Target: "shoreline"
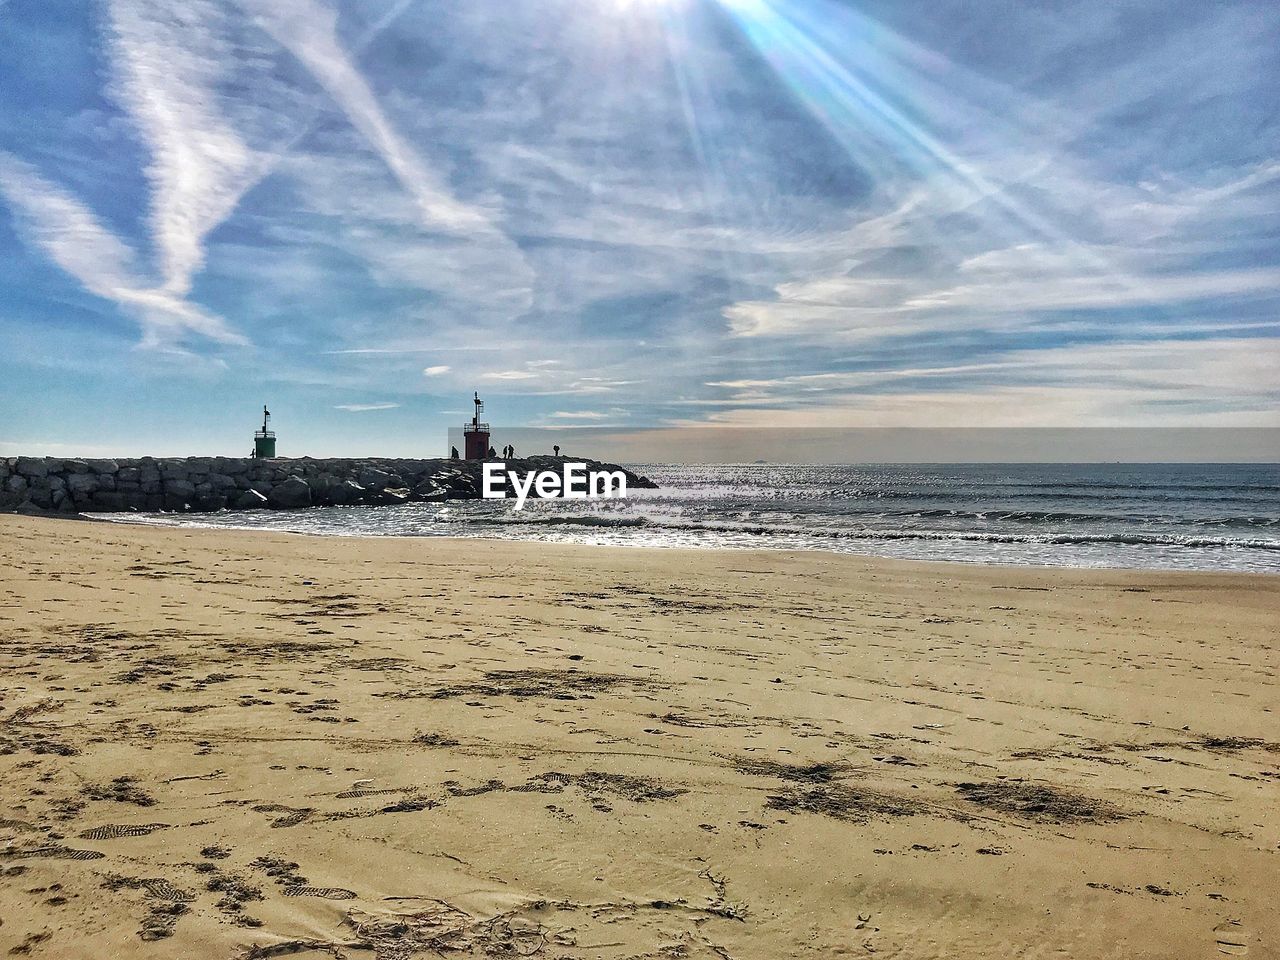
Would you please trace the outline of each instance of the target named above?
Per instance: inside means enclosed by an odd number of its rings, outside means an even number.
[[[1275,717],[1280,659],[1273,640],[1280,602],[1273,578],[1257,574],[1045,569],[891,560],[808,551],[607,548],[468,538],[324,537],[119,523],[53,524],[34,518],[0,516],[0,805],[0,946],[50,958],[92,953],[131,958],[302,956],[425,947],[427,934],[447,934],[462,957],[518,948],[559,960],[888,955],[904,960],[1067,954],[1087,960],[1141,960],[1214,955],[1237,943],[1262,956],[1280,940],[1280,921],[1272,908],[1280,763]]]
[[[1215,569],[1190,569],[1183,567],[1084,565],[1008,562],[988,560],[905,558],[813,547],[806,548],[761,546],[726,547],[715,543],[706,546],[668,545],[649,543],[621,543],[605,544],[574,541],[550,541],[527,538],[477,535],[466,536],[408,533],[375,535],[361,532],[347,533],[324,533],[235,525],[213,524],[203,525],[199,521],[170,523],[130,519],[126,515],[48,514],[35,515],[40,519],[76,519],[91,522],[158,529],[218,531],[323,539],[382,541],[387,540],[436,540],[464,542],[478,541],[611,550],[638,550],[706,552],[733,554],[757,552],[772,554],[799,555],[815,554],[875,562],[937,565],[999,570],[1020,569],[1039,571],[1082,571],[1260,577],[1280,577],[1280,568],[1274,571]],[[190,516],[174,513],[174,517]]]

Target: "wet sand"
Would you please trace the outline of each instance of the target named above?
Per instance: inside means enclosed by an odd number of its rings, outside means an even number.
[[[484,541],[316,538],[2,517],[0,532],[0,955],[58,958],[533,956],[552,958],[1148,958],[1280,955],[1280,687],[1277,676],[1280,577],[1059,571],[885,562],[822,554],[614,549]]]

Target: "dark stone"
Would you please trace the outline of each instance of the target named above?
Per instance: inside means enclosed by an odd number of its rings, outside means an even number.
[[[268,504],[273,509],[293,509],[312,506],[311,488],[306,481],[298,477],[290,477],[272,488],[268,496]]]
[[[449,498],[449,491],[431,479],[427,479],[418,484],[413,491],[413,498],[418,501],[425,502],[439,502]]]
[[[100,477],[89,473],[71,473],[65,480],[67,490],[75,497],[87,497],[101,488]]]
[[[52,486],[47,477],[35,477],[29,479],[27,498],[30,502],[43,509],[52,509]]]
[[[393,488],[389,487],[376,493],[371,502],[381,505],[392,505],[402,503],[409,501],[412,492],[406,488]]]
[[[261,509],[265,509],[268,505],[267,497],[260,493],[254,490],[245,490],[235,497],[231,504],[236,510]]]
[[[93,506],[108,511],[121,511],[130,509],[132,504],[129,497],[125,494],[114,491],[99,491],[92,494],[91,502]]]
[[[49,471],[49,466],[44,458],[38,458],[18,457],[15,466],[15,472],[30,479],[46,477]]]
[[[189,481],[184,479],[166,479],[163,486],[163,491],[167,497],[180,498],[185,501],[194,498],[196,491],[195,485]]]
[[[369,468],[360,471],[356,479],[360,486],[372,490],[381,490],[388,486],[392,478],[390,474],[375,468]]]
[[[329,489],[327,493],[328,502],[337,505],[347,505],[359,503],[365,498],[366,490],[353,480],[346,480]]]
[[[228,498],[224,495],[219,493],[210,492],[198,494],[193,505],[195,509],[204,512],[214,512],[222,510],[226,508],[228,503]]]

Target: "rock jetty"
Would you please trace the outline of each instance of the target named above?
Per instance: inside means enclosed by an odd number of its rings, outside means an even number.
[[[0,511],[79,513],[146,511],[204,512],[255,509],[295,509],[315,506],[374,505],[477,499],[482,497],[482,462],[445,459],[261,459],[211,457],[114,459],[0,458]],[[511,471],[561,470],[568,458],[545,456],[500,461]],[[587,465],[588,470],[624,470],[629,488],[654,488],[653,482],[615,465],[571,458]]]

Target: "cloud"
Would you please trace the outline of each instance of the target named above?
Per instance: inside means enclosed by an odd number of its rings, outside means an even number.
[[[715,382],[707,385],[734,390],[730,397],[705,403],[731,408],[709,414],[704,421],[724,425],[765,427],[1034,426],[1127,425],[1280,426],[1280,339],[1257,338],[1178,340],[1077,345],[997,352],[979,363],[787,376],[782,378]]]
[[[583,420],[605,420],[611,418],[612,414],[594,411],[557,411],[548,415],[552,418],[560,419]]]
[[[30,165],[0,150],[0,190],[14,210],[32,243],[94,295],[114,302],[139,321],[143,329],[145,346],[170,346],[185,330],[225,343],[245,343],[243,338],[228,328],[224,322],[171,290],[149,288],[138,275],[135,252],[104,226],[78,199],[44,178]]]
[[[335,405],[334,409],[342,410],[350,412],[361,412],[376,411],[399,408],[402,404],[390,402],[385,402],[381,403],[355,404],[345,404]]]
[[[377,151],[397,179],[417,203],[424,224],[464,232],[492,228],[486,214],[452,196],[439,177],[432,172],[390,122],[365,79],[337,38],[337,13],[319,0],[238,0],[254,17],[256,22],[309,69],[317,81],[336,102],[354,126]]]
[[[160,268],[162,290],[184,297],[204,261],[204,242],[207,235],[230,215],[245,193],[270,168],[270,158],[251,148],[223,112],[215,89],[238,64],[224,7],[209,0],[113,0],[108,5],[108,41],[113,79],[111,90],[136,123],[152,155],[145,171],[152,188],[150,220]]]
[[[233,354],[226,386],[272,380],[301,400],[316,386],[336,397],[389,396],[473,380],[549,427],[602,422],[597,411],[625,410],[627,423],[704,416],[709,422],[903,419],[947,416],[1062,417],[1253,417],[1270,401],[1256,367],[1280,331],[1279,165],[1269,91],[1275,86],[1274,24],[1249,0],[1226,0],[1209,11],[1183,0],[1160,16],[1122,5],[1011,5],[997,16],[957,2],[855,5],[833,0],[688,4],[618,13],[608,4],[421,4],[408,0],[105,0],[67,22],[103,35],[73,72],[40,4],[8,5],[26,45],[16,81],[0,90],[0,111],[13,129],[0,144],[39,165],[3,164],[3,190],[21,238],[142,327],[144,344],[206,349],[251,333],[256,349]],[[95,319],[62,305],[84,299],[58,276],[41,291],[17,278],[0,282],[0,298],[37,307],[0,317],[6,344],[34,328],[40,344],[16,352],[15,366],[108,370],[115,357],[65,346],[87,338]],[[150,351],[131,370],[174,383],[178,361]],[[1247,336],[1249,349],[1172,347],[1177,342],[1221,343]]]

